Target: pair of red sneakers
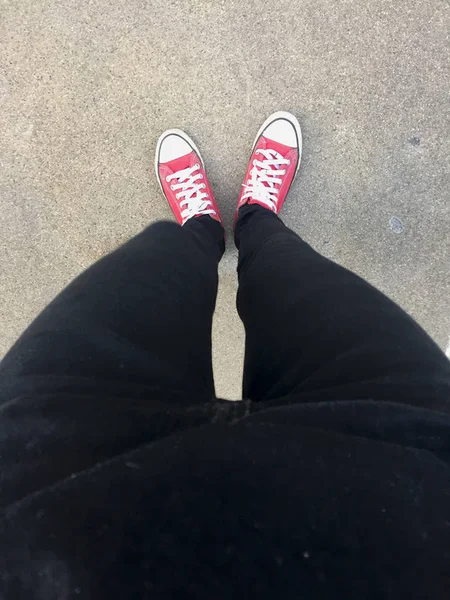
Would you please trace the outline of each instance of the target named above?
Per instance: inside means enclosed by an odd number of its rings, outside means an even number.
[[[244,204],[258,204],[279,214],[290,187],[299,169],[302,146],[301,128],[295,116],[286,112],[276,112],[269,117],[261,127],[256,137],[247,171],[237,205],[235,222],[237,218],[237,212]],[[198,149],[190,137],[181,130],[171,129],[162,134],[157,144],[155,163],[156,173],[162,190],[178,222],[182,225],[191,218],[207,215],[223,224],[212,190],[207,177],[203,160]]]

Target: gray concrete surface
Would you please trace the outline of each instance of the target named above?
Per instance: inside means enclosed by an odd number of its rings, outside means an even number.
[[[366,277],[411,313],[444,349],[450,342],[450,212],[449,205],[450,171],[449,51],[450,7],[447,1],[397,0],[317,0],[313,1],[211,0],[3,0],[1,7],[0,137],[1,167],[0,199],[1,263],[0,300],[1,352],[5,352],[24,327],[66,283],[84,268],[153,221],[171,216],[153,175],[153,151],[159,133],[167,127],[184,127],[201,146],[218,200],[229,228],[253,137],[260,123],[275,109],[291,110],[300,118],[304,133],[304,157],[301,171],[283,215],[286,222],[323,253]],[[239,398],[244,336],[235,308],[235,254],[229,234],[229,248],[220,268],[221,279],[214,330],[214,363],[218,393],[229,398]]]

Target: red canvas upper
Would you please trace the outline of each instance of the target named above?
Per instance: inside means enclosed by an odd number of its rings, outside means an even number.
[[[180,190],[172,191],[171,185],[178,182],[174,179],[169,182],[165,181],[167,176],[179,171],[192,167],[197,164],[199,165],[198,172],[204,176],[202,182],[206,186],[203,191],[208,194],[208,199],[211,203],[211,207],[215,212],[215,214],[209,214],[210,217],[222,223],[218,207],[217,205],[204,168],[200,159],[196,152],[192,152],[171,161],[164,163],[159,163],[158,170],[160,182],[166,197],[178,223],[183,224],[183,217],[180,215],[183,209],[179,206],[182,199],[177,199],[176,195]]]
[[[290,160],[290,164],[281,166],[286,172],[284,175],[279,177],[283,180],[280,184],[275,184],[274,188],[279,190],[276,202],[276,215],[280,212],[291,184],[295,176],[299,157],[298,149],[290,147],[264,137],[262,134],[256,144],[253,151],[244,180],[244,185],[251,177],[251,172],[254,167],[253,160],[265,160],[255,153],[260,149],[269,149],[274,150],[280,154],[283,158]],[[237,205],[236,218],[237,220],[237,212],[244,204],[258,204],[268,209],[267,205],[261,202],[257,199],[249,198],[243,198],[246,189],[242,186]],[[268,183],[264,183],[265,187],[270,187]]]

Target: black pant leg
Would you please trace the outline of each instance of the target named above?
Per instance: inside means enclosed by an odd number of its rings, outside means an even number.
[[[28,328],[0,364],[0,506],[4,506],[36,491],[144,444],[152,443],[172,433],[222,418],[223,406],[214,399],[211,352],[211,328],[217,288],[217,265],[224,249],[224,232],[220,224],[206,216],[189,222],[183,227],[167,222],[157,223],[91,267],[66,288]]]
[[[143,386],[170,391],[179,391],[194,398],[209,398],[214,396],[211,354],[211,328],[218,284],[217,266],[224,249],[224,232],[220,224],[208,217],[189,220],[183,228],[172,222],[160,222],[151,226],[124,245],[99,261],[78,277],[39,315],[15,344],[0,364],[0,404],[25,393],[40,390],[51,391],[70,387],[70,391],[89,390],[99,382],[116,391],[123,385]]]
[[[238,271],[239,275],[238,310],[246,328],[246,347],[243,390],[245,396],[255,400],[267,400],[289,395],[319,400],[358,399],[388,400],[408,403],[448,411],[450,404],[450,363],[440,349],[412,318],[386,297],[360,277],[320,255],[283,224],[274,213],[255,205],[242,208],[236,227],[236,243],[240,252]]]

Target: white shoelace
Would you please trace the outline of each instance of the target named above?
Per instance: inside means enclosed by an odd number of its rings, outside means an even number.
[[[290,164],[290,160],[284,158],[277,151],[270,149],[258,149],[254,154],[262,154],[266,160],[260,161],[256,159],[253,162],[253,168],[250,173],[250,178],[243,184],[244,192],[242,199],[251,198],[263,203],[270,209],[275,212],[277,208],[276,203],[279,190],[274,185],[282,183],[282,176],[286,174],[286,170],[280,169],[280,166]]]
[[[181,215],[184,224],[188,219],[197,215],[201,215],[216,214],[212,207],[212,203],[209,199],[208,193],[202,192],[206,187],[205,183],[199,183],[198,180],[203,179],[203,175],[199,172],[200,164],[196,164],[191,167],[176,172],[166,177],[168,183],[175,178],[178,182],[170,186],[173,191],[179,190],[176,194],[176,199],[181,200],[179,208],[182,208]]]

